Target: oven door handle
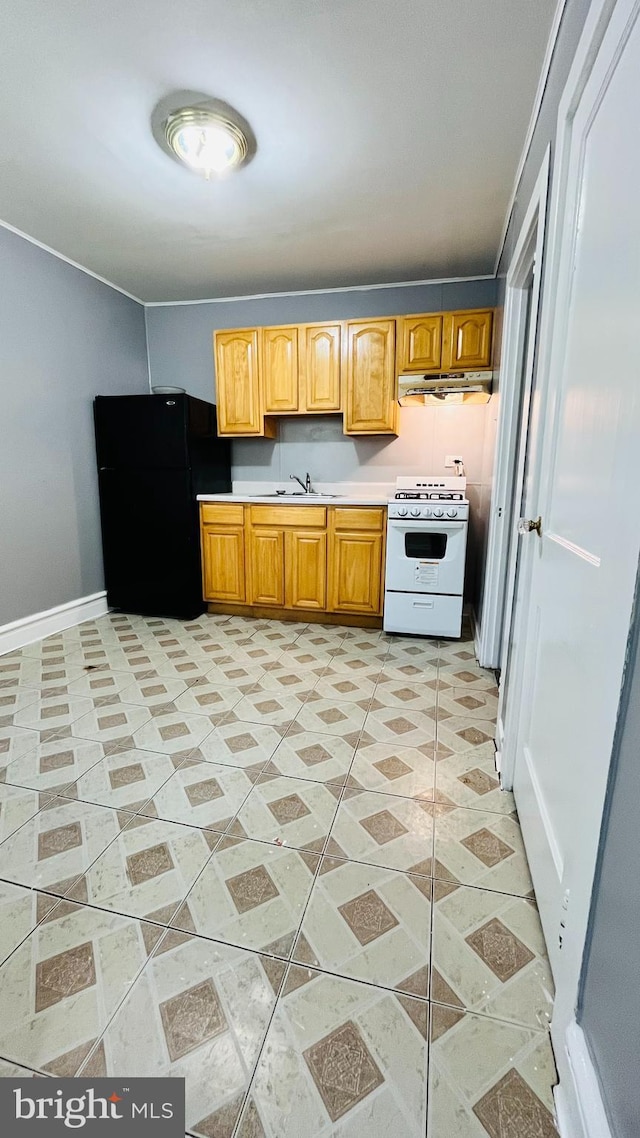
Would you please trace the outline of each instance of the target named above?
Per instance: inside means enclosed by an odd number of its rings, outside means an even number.
[[[439,519],[435,522],[430,519],[394,519],[388,519],[388,527],[400,530],[405,529],[409,530],[418,529],[430,532],[434,532],[438,533],[443,532],[449,533],[463,530],[468,524],[466,520],[455,520],[445,521]]]

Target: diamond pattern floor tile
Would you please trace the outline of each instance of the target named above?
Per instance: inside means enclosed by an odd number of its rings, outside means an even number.
[[[434,898],[431,998],[436,1001],[537,1029],[547,1029],[550,1019],[554,989],[538,914],[533,902],[515,896],[456,885]]]
[[[295,961],[348,977],[395,989],[423,998],[428,995],[428,968],[431,910],[429,898],[431,882],[427,879],[374,866],[323,857],[293,955]]]
[[[363,708],[358,704],[317,697],[312,693],[297,715],[297,722],[303,730],[339,736],[355,742],[364,724],[368,700]]]
[[[433,804],[377,793],[362,792],[346,789],[334,822],[326,853],[385,867],[430,875],[433,844]]]
[[[553,1117],[552,1086],[556,1080],[552,1054],[547,1034],[432,1004],[429,1079],[429,1119],[428,1134],[434,1138],[477,1138],[530,1135],[534,1138],[557,1138]]]
[[[146,803],[139,808],[139,814],[223,833],[233,820],[259,776],[262,768],[260,764],[256,768],[246,767],[242,768],[206,762],[198,762],[189,759],[167,778]]]
[[[186,1123],[190,1133],[202,1138],[232,1133],[273,1010],[285,967],[281,961],[182,933],[171,932],[158,942],[156,950],[99,1041],[106,1074],[117,1076],[181,1077],[186,1079]]]
[[[75,781],[72,791],[73,797],[124,812],[134,812],[162,786],[176,772],[169,755],[131,749],[114,752],[95,764]],[[69,796],[71,788],[66,788],[61,794]]]
[[[511,817],[483,811],[444,806],[436,817],[435,840],[435,877],[523,896],[532,896],[533,889],[518,823]]]
[[[46,890],[62,896],[74,882],[106,848],[120,831],[116,812],[91,804],[58,797],[53,799],[48,798],[40,812],[30,819],[0,845],[0,878],[18,884]]]
[[[431,755],[433,747],[427,746],[423,749],[387,743],[361,743],[357,749],[347,782],[350,787],[412,798],[422,798],[433,799],[436,765]]]
[[[98,742],[67,737],[39,745],[8,765],[5,774],[5,783],[28,787],[43,793],[54,794],[74,783],[104,757],[104,746]]]
[[[391,1131],[406,1138],[423,1138],[425,1131],[426,1093],[425,1081],[426,1061],[427,1005],[411,997],[292,965],[268,1033],[237,1134],[241,1138],[264,1134],[266,1138],[323,1138],[331,1134],[357,1135],[365,1133],[380,1138]]]
[[[0,843],[9,837],[40,810],[42,805],[40,795],[34,790],[19,786],[6,785],[0,784]]]
[[[388,1138],[389,1132],[419,1138],[553,1138],[553,1068],[547,1030],[553,989],[513,797],[499,788],[493,744],[498,693],[494,673],[478,667],[468,620],[458,641],[394,635],[355,627],[206,614],[190,622],[112,612],[0,658],[0,1075],[174,1075],[186,1078],[187,1129],[194,1138]],[[429,1045],[429,1124],[426,1116]]]
[[[296,722],[273,754],[268,768],[270,772],[315,781],[343,785],[348,777],[355,751],[354,746],[341,737],[302,730]]]
[[[323,850],[337,807],[337,801],[341,793],[341,787],[268,774],[261,777],[255,785],[228,831],[231,836],[244,836],[272,843],[319,852]]]
[[[316,854],[244,839],[227,837],[221,840],[183,904],[170,922],[173,927],[243,947],[289,958],[320,859]]]
[[[41,922],[0,968],[0,1000],[3,1010],[0,1026],[0,1052],[8,1059],[51,1074],[71,1076],[76,1074],[81,1063],[97,1042],[116,1008],[145,962],[150,950],[145,941],[152,929],[136,921],[79,905],[62,902],[49,911]],[[90,1073],[105,1074],[103,1058],[97,1054]]]
[[[194,753],[194,757],[209,762],[236,766],[256,768],[267,763],[282,740],[282,733],[276,728],[271,726],[235,720],[230,723],[224,723],[210,733]]]
[[[435,798],[445,803],[450,803],[474,809],[481,809],[502,814],[515,814],[515,802],[512,794],[501,789],[495,766],[495,755],[493,744],[489,742],[459,754],[453,753],[441,757],[435,765]]]

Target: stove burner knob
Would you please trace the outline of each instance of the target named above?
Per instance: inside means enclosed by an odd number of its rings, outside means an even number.
[[[457,513],[458,513],[457,509],[449,509],[447,512],[447,516],[451,518],[453,518],[457,517]]]
[[[441,509],[435,509],[434,512],[434,517],[439,518],[443,517],[444,513],[445,512]]]
[[[407,515],[408,511],[406,507],[399,507],[397,511],[399,517],[404,517]]]
[[[423,516],[426,517],[431,517],[432,515],[432,510],[429,506],[429,508],[425,508],[423,511]]]
[[[414,506],[411,510],[411,516],[415,517],[419,517],[421,512],[419,508]]]

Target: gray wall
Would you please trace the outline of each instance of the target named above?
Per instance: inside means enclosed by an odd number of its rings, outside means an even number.
[[[578,1015],[599,1074],[602,1092],[612,1131],[616,1138],[636,1138],[640,1131],[640,1082],[638,1078],[638,1053],[640,1049],[640,987],[638,983],[640,932],[640,841],[638,835],[638,806],[640,800],[640,596],[637,590],[635,616],[630,636],[627,668],[616,735],[593,899]]]
[[[104,588],[92,418],[92,399],[95,394],[122,394],[148,391],[144,317],[142,306],[6,229],[0,228],[0,543],[0,625],[95,592]]]
[[[310,473],[314,481],[393,482],[398,474],[445,473],[444,458],[449,452],[463,455],[468,476],[471,517],[466,597],[474,600],[477,535],[484,533],[483,499],[480,490],[484,456],[485,424],[491,404],[482,406],[401,409],[399,438],[376,437],[359,439],[344,436],[341,416],[305,416],[280,419],[277,440],[255,439],[237,440],[232,443],[233,479],[286,482],[290,473]],[[496,283],[493,279],[404,287],[329,292],[146,308],[151,383],[183,386],[191,393],[207,400],[215,397],[212,335],[215,329],[406,314],[406,313],[490,306],[495,303]]]
[[[551,163],[553,168],[553,163],[558,107],[590,5],[590,0],[567,0],[536,126],[523,171],[519,182],[499,268],[499,275],[506,273],[547,145],[551,142]]]

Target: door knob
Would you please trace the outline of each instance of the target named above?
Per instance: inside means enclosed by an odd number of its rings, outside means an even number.
[[[519,519],[517,527],[518,533],[521,535],[534,531],[540,536],[542,532],[542,520],[540,515],[536,520],[521,518]]]

